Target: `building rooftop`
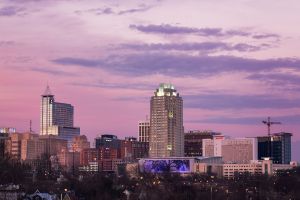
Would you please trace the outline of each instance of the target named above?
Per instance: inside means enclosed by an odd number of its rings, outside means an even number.
[[[174,86],[173,85],[169,83],[170,84],[165,83],[161,83],[155,93],[155,96],[177,96],[179,95],[176,91]]]
[[[47,86],[43,94],[41,95],[44,96],[54,96],[51,91],[49,86],[47,83]]]

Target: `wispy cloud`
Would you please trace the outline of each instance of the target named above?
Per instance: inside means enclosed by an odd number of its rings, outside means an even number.
[[[79,82],[71,83],[71,85],[72,85],[84,87],[95,87],[104,88],[121,89],[126,89],[141,90],[145,91],[146,90],[153,90],[153,87],[154,89],[156,85],[152,84],[138,83],[140,84],[130,83],[125,84],[123,83],[110,83],[102,81],[97,81],[94,83],[77,83]]]
[[[0,47],[13,45],[16,43],[13,41],[0,41]]]
[[[15,16],[20,16],[26,14],[25,11],[26,9],[22,7],[14,6],[7,6],[0,8],[0,16],[4,16],[8,17]]]
[[[233,109],[237,110],[244,109],[263,109],[268,108],[277,109],[296,108],[300,108],[300,99],[289,99],[282,97],[276,97],[268,95],[245,95],[223,94],[203,94],[199,95],[188,95],[184,96],[185,100],[185,106],[188,108],[197,108],[213,110],[226,109]]]
[[[260,39],[273,38],[277,38],[281,37],[277,34],[258,34],[251,36],[255,39]]]
[[[125,9],[117,10],[116,8],[110,7],[94,8],[86,10],[76,10],[75,12],[76,14],[91,13],[97,15],[122,15],[136,13],[141,12],[145,12],[154,7],[150,5],[148,5],[142,4],[134,8]]]
[[[258,51],[264,48],[265,50],[265,45],[263,46],[255,46],[243,43],[231,44],[226,43],[222,42],[204,42],[200,43],[173,43],[165,44],[167,43],[141,44],[136,44],[132,43],[124,44],[120,44],[121,48],[126,48],[135,50],[140,51],[149,51],[166,50],[187,51],[201,51],[206,52],[227,51],[249,52]]]
[[[216,27],[212,28],[208,27],[202,28],[191,27],[181,26],[166,24],[162,24],[158,25],[154,24],[142,25],[130,24],[129,28],[136,30],[140,32],[152,34],[166,34],[170,35],[175,34],[193,34],[206,37],[233,37],[235,36],[250,37],[254,39],[264,39],[273,38],[278,39],[281,37],[277,34],[271,33],[255,33],[241,29],[224,30],[223,28]]]
[[[276,69],[289,68],[299,70],[300,64],[300,60],[298,59],[287,58],[269,59],[260,60],[256,59],[231,56],[192,56],[179,54],[179,55],[159,53],[143,53],[139,54],[119,55],[110,56],[104,59],[95,60],[93,59],[86,59],[69,57],[59,58],[51,61],[57,64],[69,66],[75,66],[99,68],[113,73],[131,76],[138,76],[156,74],[163,74],[163,75],[179,77],[186,76],[210,76],[225,72],[247,72],[251,73],[268,72]]]
[[[133,24],[129,26],[132,29],[138,30],[138,31],[146,33],[150,33],[169,34],[185,34],[196,33],[203,36],[221,36],[222,34],[222,29],[220,28],[193,28],[187,27],[175,26],[167,24],[157,25],[152,24],[148,25],[135,25]]]
[[[75,75],[74,73],[62,71],[61,70],[57,70],[48,68],[38,68],[34,67],[29,70],[42,73],[58,76],[71,76]]]
[[[247,77],[247,79],[260,81],[270,85],[273,86],[281,87],[284,90],[300,91],[300,75],[296,74],[288,73],[282,73],[276,72],[278,73],[272,72],[268,72],[264,73],[258,73],[252,74]]]
[[[203,119],[193,120],[189,120],[186,122],[193,123],[207,123],[226,124],[231,124],[250,125],[257,125],[261,124],[262,120],[263,120],[267,117],[266,116],[262,116],[256,117],[258,116],[254,117],[219,117]],[[276,121],[279,121],[283,123],[281,124],[299,124],[300,119],[300,115],[285,115],[281,116],[275,116],[272,118]]]

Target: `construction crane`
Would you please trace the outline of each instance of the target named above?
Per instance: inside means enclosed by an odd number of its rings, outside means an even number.
[[[268,126],[268,136],[272,135],[271,134],[270,130],[271,126],[272,125],[277,124],[281,124],[281,122],[272,122],[270,117],[268,117],[266,122],[265,120],[261,122],[265,124]]]

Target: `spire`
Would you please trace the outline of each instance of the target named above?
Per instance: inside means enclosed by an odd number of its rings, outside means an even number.
[[[47,86],[45,91],[42,96],[53,96],[49,86],[47,82]]]

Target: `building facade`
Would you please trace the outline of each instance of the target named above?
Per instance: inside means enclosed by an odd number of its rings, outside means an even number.
[[[74,108],[71,104],[55,102],[54,96],[51,92],[48,85],[45,91],[41,96],[40,119],[40,135],[57,135],[57,136],[67,140],[70,148],[71,142],[74,136],[80,135],[80,128],[74,126]]]
[[[227,163],[248,163],[252,160],[257,160],[257,151],[258,153],[257,139],[255,138],[233,138],[235,139],[226,138],[222,135],[218,135],[213,137],[213,139],[204,139],[203,142],[203,148],[204,156],[220,156],[222,157],[224,162]]]
[[[125,161],[133,161],[137,159],[137,158],[141,158],[148,157],[149,153],[149,144],[150,143],[146,142],[137,141],[137,139],[133,137],[126,137],[125,140],[121,140],[121,159],[123,159]]]
[[[187,157],[203,156],[202,140],[205,139],[213,139],[213,136],[216,135],[220,135],[220,133],[216,133],[211,131],[205,131],[193,130],[195,131],[190,131],[184,134],[184,156]]]
[[[80,152],[84,149],[90,148],[90,143],[85,135],[81,135],[79,136],[75,136],[72,141],[72,151],[79,152]]]
[[[0,133],[0,159],[4,157],[6,153],[6,149],[7,147],[6,148],[8,138],[8,134],[6,133]]]
[[[225,138],[225,136],[223,135],[216,135],[212,137],[214,138],[212,139],[203,139],[203,156],[209,156],[207,157],[214,156],[222,156],[222,142]]]
[[[165,157],[180,156],[184,156],[184,139],[183,116],[183,101],[175,89],[173,85],[169,84],[160,84],[159,88],[154,92],[154,96],[151,97],[150,106],[150,132],[149,143],[150,147],[149,154],[150,157]]]
[[[258,159],[261,160],[267,157],[272,159],[273,163],[282,164],[289,164],[291,160],[291,138],[292,134],[290,133],[280,132],[282,133],[279,133],[273,134],[269,136],[265,136],[257,137],[258,143]]]
[[[139,124],[139,141],[142,142],[149,142],[150,126],[150,121],[146,120],[147,121],[140,121]]]
[[[116,149],[120,148],[120,141],[116,135],[108,134],[104,134],[99,137],[95,138],[95,144],[96,148],[105,147],[109,147],[116,148]]]

